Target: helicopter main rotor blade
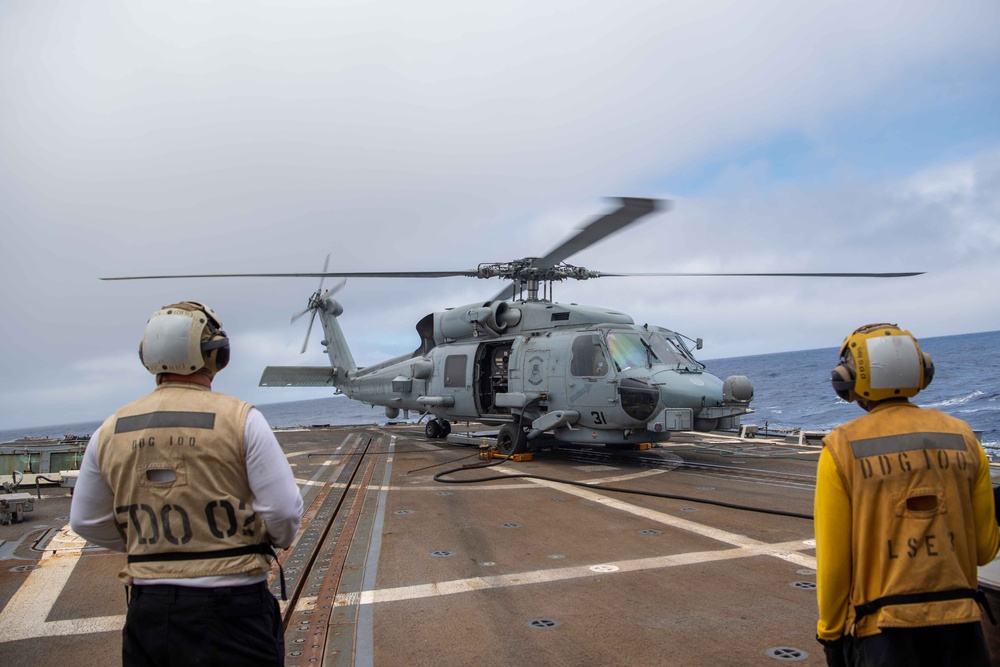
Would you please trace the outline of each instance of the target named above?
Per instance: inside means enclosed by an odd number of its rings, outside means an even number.
[[[874,272],[762,272],[740,273],[612,273],[600,272],[598,277],[836,277],[889,278],[910,277],[924,274],[926,272],[890,272],[884,273]]]
[[[510,300],[513,296],[515,292],[516,288],[515,283],[511,283],[506,285],[502,290],[492,297],[491,301],[503,301]]]
[[[317,272],[295,273],[253,273],[231,274],[195,274],[104,277],[99,279],[108,281],[189,278],[246,278],[250,277],[291,278],[299,277],[380,278],[431,278],[454,277],[478,277],[478,272],[474,270],[464,270],[460,271],[413,271],[391,272]]]
[[[667,212],[671,206],[669,201],[641,198],[623,197],[619,199],[621,205],[614,211],[598,218],[578,229],[577,233],[550,251],[543,257],[536,259],[529,265],[533,268],[551,268],[573,255],[614,233],[620,231],[640,218],[659,209]],[[494,301],[511,299],[517,288],[515,283],[507,285],[493,297]]]
[[[655,211],[659,208],[664,211],[669,210],[670,202],[652,199],[622,197],[620,208],[596,219],[580,228],[578,232],[550,251],[545,256],[533,261],[531,267],[542,268],[551,268],[578,252],[633,223],[640,218]]]

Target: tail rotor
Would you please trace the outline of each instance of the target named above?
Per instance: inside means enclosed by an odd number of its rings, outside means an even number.
[[[323,292],[323,287],[325,276],[320,279],[319,288],[311,295],[306,309],[298,313],[290,319],[293,324],[306,314],[311,313],[306,335],[302,348],[301,353],[306,351],[317,311],[323,309],[327,298],[331,297],[343,287],[346,283],[346,279],[342,280],[330,290]],[[328,253],[324,262],[323,273],[327,272],[330,256]]]

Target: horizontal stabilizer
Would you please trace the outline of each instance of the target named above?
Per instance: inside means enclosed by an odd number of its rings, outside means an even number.
[[[334,370],[331,366],[313,367],[291,366],[268,366],[264,370],[258,386],[265,387],[335,387],[335,375]]]

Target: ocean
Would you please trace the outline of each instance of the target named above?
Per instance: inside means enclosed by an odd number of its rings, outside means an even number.
[[[825,348],[808,350],[709,360],[703,360],[710,372],[723,379],[730,375],[747,375],[754,384],[753,414],[744,416],[743,422],[778,432],[801,428],[811,431],[827,431],[862,414],[859,408],[838,398],[830,386],[830,372],[837,362],[838,349]],[[936,373],[932,384],[913,400],[923,407],[934,407],[966,421],[977,431],[981,431],[983,445],[995,460],[1000,456],[1000,342],[1000,331],[920,339],[921,348],[934,358]],[[383,408],[365,405],[342,396],[328,396],[310,400],[257,405],[274,428],[316,425],[373,424],[386,422]],[[102,422],[97,421],[0,431],[0,443],[24,437],[62,437],[67,434],[90,435]]]

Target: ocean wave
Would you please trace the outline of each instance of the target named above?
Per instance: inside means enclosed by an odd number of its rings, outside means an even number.
[[[986,395],[986,393],[980,390],[975,390],[967,394],[946,399],[945,400],[925,405],[924,407],[931,407],[935,408],[944,407],[949,407],[959,405],[963,405],[980,398]]]

